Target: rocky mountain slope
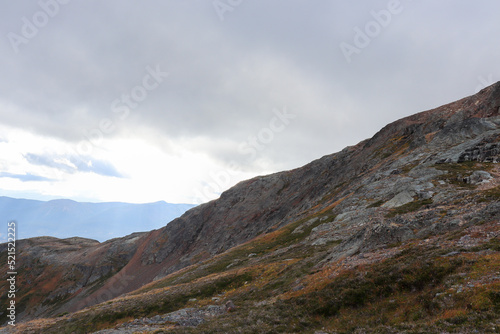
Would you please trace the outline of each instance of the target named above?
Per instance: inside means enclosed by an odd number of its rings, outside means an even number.
[[[367,332],[388,333],[496,332],[500,330],[500,145],[500,82],[470,97],[390,123],[370,139],[297,169],[245,181],[223,193],[219,199],[196,207],[161,229],[99,244],[88,240],[29,239],[19,243],[19,319],[25,322],[14,329],[6,327],[4,332],[41,333],[77,332],[124,333],[142,332],[217,333],[237,332],[248,333],[363,333]],[[4,261],[5,248],[2,244],[0,261]],[[1,309],[8,301],[3,297]]]

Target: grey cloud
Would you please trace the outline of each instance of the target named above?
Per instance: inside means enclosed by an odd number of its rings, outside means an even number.
[[[234,160],[246,167],[256,162],[239,153],[239,146],[268,125],[272,109],[285,106],[297,113],[299,121],[292,124],[259,153],[258,159],[269,161],[275,169],[296,166],[370,136],[389,121],[474,93],[479,77],[492,75],[496,81],[500,80],[500,71],[496,65],[500,52],[500,45],[493,42],[500,32],[497,16],[500,8],[499,2],[466,3],[401,1],[404,9],[348,64],[339,47],[340,43],[353,41],[355,26],[362,28],[373,18],[370,12],[386,9],[388,1],[354,2],[336,1],[308,2],[295,0],[267,1],[245,1],[220,20],[210,1],[177,2],[151,1],[144,3],[117,1],[101,1],[69,2],[27,45],[21,45],[19,54],[14,54],[5,37],[0,43],[0,61],[5,64],[0,84],[0,103],[7,101],[16,107],[16,112],[0,107],[0,122],[7,125],[32,128],[35,132],[60,138],[75,143],[85,139],[84,132],[97,129],[102,119],[110,118],[117,129],[107,137],[124,136],[138,127],[150,129],[149,142],[161,144],[160,136],[174,141],[189,138],[204,138],[203,151],[217,159],[227,162]],[[123,119],[112,109],[112,102],[142,83],[147,66],[158,66],[170,73],[168,77]],[[23,16],[28,17],[38,9],[36,4],[15,2],[2,5],[7,9],[1,12],[1,34],[20,30]],[[111,166],[97,164],[92,168],[105,175],[117,175]],[[84,165],[78,164],[79,171],[88,171]]]

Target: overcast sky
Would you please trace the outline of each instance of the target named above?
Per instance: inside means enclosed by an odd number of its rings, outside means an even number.
[[[243,179],[297,167],[370,137],[386,124],[402,117],[441,105],[475,93],[479,89],[500,80],[498,62],[500,58],[500,1],[393,1],[229,0],[145,1],[41,0],[37,1],[3,1],[0,5],[0,196],[39,199],[68,198],[81,201],[101,201],[199,203],[215,198],[224,190]]]

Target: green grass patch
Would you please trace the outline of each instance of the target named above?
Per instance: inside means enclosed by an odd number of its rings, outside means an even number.
[[[409,173],[412,169],[419,165],[419,163],[417,162],[413,162],[415,163],[412,163],[405,165],[401,168],[401,172],[404,174],[405,174]]]
[[[420,200],[411,202],[396,208],[391,209],[389,213],[387,215],[386,213],[386,218],[392,218],[398,215],[416,211],[420,209],[425,206],[429,205],[433,203],[433,199],[423,199],[425,200]]]
[[[500,201],[500,186],[497,186],[497,187],[489,189],[485,191],[481,194],[481,198],[477,201],[480,202],[496,202]]]
[[[380,207],[381,205],[385,203],[385,201],[384,200],[381,200],[377,201],[367,206],[367,208],[373,208]]]
[[[491,238],[488,242],[475,247],[471,249],[471,251],[478,252],[484,250],[491,250],[495,251],[500,252],[500,238],[498,237],[493,237],[495,238]]]

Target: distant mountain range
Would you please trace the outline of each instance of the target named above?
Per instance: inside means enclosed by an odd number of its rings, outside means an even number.
[[[135,232],[148,231],[162,227],[172,220],[178,217],[196,205],[186,204],[172,204],[162,201],[144,204],[134,204],[117,202],[101,203],[82,203],[66,199],[43,201],[0,197],[0,217],[5,223],[5,231],[0,230],[0,242],[6,242],[7,222],[13,220],[17,221],[17,238],[21,239],[42,236],[51,236],[61,238],[67,238],[77,236],[103,241],[117,237],[121,237]]]

